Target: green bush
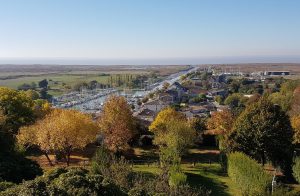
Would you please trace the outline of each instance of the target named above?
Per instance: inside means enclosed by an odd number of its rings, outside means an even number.
[[[39,177],[34,180],[28,181],[24,181],[22,184],[14,186],[11,188],[6,189],[4,192],[0,192],[0,196],[20,196],[18,195],[26,196],[37,195],[35,196],[50,195],[48,194],[47,193],[47,185],[43,178]]]
[[[97,151],[95,155],[91,164],[92,166],[92,173],[102,175],[105,179],[106,180],[115,184],[123,188],[128,190],[131,186],[133,171],[128,161],[123,157],[120,158],[114,155],[109,153],[105,148],[101,147]]]
[[[36,162],[26,158],[24,156],[14,152],[10,153],[12,154],[0,155],[0,178],[6,181],[8,181],[18,183],[23,181],[21,180],[30,180],[34,179],[37,175],[42,175],[42,170],[38,164]]]
[[[78,168],[66,170],[64,169],[58,169],[45,174],[44,176],[36,178],[35,180],[27,181],[15,186],[8,188],[4,191],[0,192],[0,196],[18,196],[20,195],[25,196],[29,196],[33,195],[38,196],[63,195],[83,195],[81,196],[90,195],[102,195],[106,196],[115,195],[124,195],[120,188],[112,183],[105,181],[101,175],[89,174],[88,170]]]
[[[278,187],[277,185],[273,193],[271,193],[268,195],[275,196],[299,196],[299,192],[296,190],[294,190],[290,187],[288,187],[280,185]]]
[[[12,187],[16,184],[13,183],[4,181],[5,182],[0,182],[0,192]]]
[[[270,187],[272,181],[271,176],[267,174],[261,166],[254,160],[244,154],[239,152],[235,152],[228,155],[228,174],[230,178],[231,178],[243,195],[265,195],[267,194]]]
[[[300,157],[297,157],[295,161],[295,163],[293,167],[293,175],[295,179],[296,179],[299,184],[300,182]]]
[[[169,177],[169,183],[170,187],[177,187],[181,185],[184,185],[186,183],[187,177],[183,172],[179,172],[173,171],[175,172],[170,172]]]

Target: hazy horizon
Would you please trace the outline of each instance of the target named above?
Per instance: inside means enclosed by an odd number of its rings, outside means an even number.
[[[300,56],[234,56],[232,57],[225,57],[187,58],[159,58],[145,59],[141,58],[131,59],[110,59],[88,58],[34,58],[0,58],[0,65],[3,64],[37,64],[69,65],[185,65],[189,64],[193,65],[204,64],[236,64],[259,63],[300,63]]]

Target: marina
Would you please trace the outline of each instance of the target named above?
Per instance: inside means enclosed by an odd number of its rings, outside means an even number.
[[[112,88],[102,89],[97,89],[93,90],[83,89],[79,92],[72,92],[63,95],[59,97],[53,97],[52,104],[54,108],[74,109],[89,113],[96,113],[100,112],[103,105],[106,99],[111,95],[117,95],[126,97],[129,104],[133,106],[134,110],[138,111],[139,107],[138,102],[147,95],[163,88],[164,83],[172,84],[180,80],[180,76],[190,73],[198,69],[195,67],[191,67],[190,69],[173,74],[169,76],[164,80],[160,82],[150,85],[144,89],[125,89],[121,90]]]

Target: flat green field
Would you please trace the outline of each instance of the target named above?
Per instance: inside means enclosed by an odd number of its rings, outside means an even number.
[[[25,83],[30,84],[34,81],[37,85],[39,83],[38,82],[44,79],[47,79],[50,89],[48,93],[55,96],[60,95],[66,92],[67,92],[67,90],[63,85],[70,87],[79,82],[89,82],[95,80],[102,84],[108,84],[108,80],[110,76],[108,74],[114,75],[117,74],[130,74],[135,75],[140,74],[144,74],[148,73],[143,71],[139,72],[129,72],[125,71],[123,72],[119,72],[113,71],[105,73],[105,74],[101,72],[101,73],[94,72],[88,71],[90,72],[80,72],[64,73],[60,74],[56,73],[46,74],[39,74],[27,75],[28,73],[25,76],[19,75],[15,78],[9,79],[0,79],[0,86],[10,87],[11,88],[16,89],[21,85]],[[2,77],[8,75],[2,75]]]
[[[30,83],[35,82],[37,85],[40,80],[47,79],[49,83],[49,86],[51,90],[49,90],[49,94],[55,95],[59,95],[63,93],[64,92],[64,88],[62,84],[64,83],[68,86],[72,87],[75,83],[79,82],[84,81],[88,82],[89,81],[95,80],[103,84],[107,84],[109,76],[98,74],[77,75],[73,74],[51,74],[47,75],[37,75],[22,77],[14,79],[0,80],[0,86],[4,86],[16,89],[21,85],[25,83],[32,84]]]
[[[29,83],[33,82],[37,83],[42,80],[45,79],[50,80],[49,85],[51,86],[49,87],[55,86],[54,82],[58,82],[62,83],[63,82],[69,85],[73,84],[80,81],[88,81],[97,80],[98,82],[105,83],[107,82],[108,76],[102,76],[94,74],[84,75],[75,75],[65,74],[59,75],[57,74],[53,75],[49,74],[51,75],[33,76],[22,77],[15,79],[0,80],[0,86],[5,86],[13,88],[17,88],[20,85],[24,83]],[[53,82],[51,82],[52,79]]]

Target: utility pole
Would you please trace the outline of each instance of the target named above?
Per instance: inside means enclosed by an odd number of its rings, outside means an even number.
[[[272,181],[272,195],[273,195],[276,185],[276,175],[277,169],[275,169]]]

